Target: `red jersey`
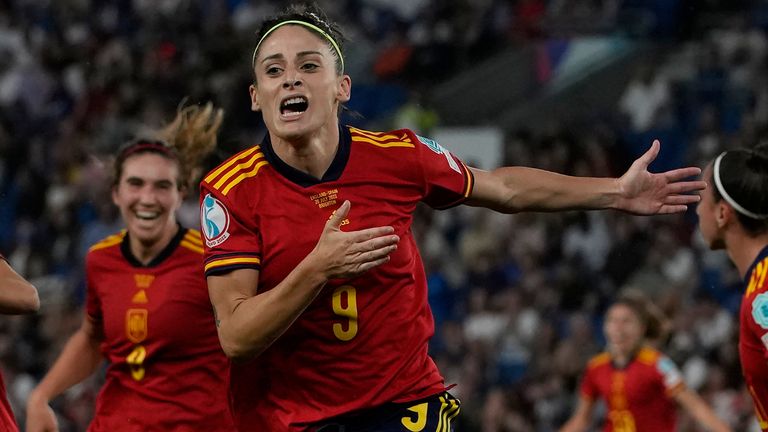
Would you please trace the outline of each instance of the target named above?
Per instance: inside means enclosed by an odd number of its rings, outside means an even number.
[[[582,396],[590,400],[595,400],[599,397],[605,400],[609,411],[605,423],[604,432],[674,432],[676,421],[676,404],[672,397],[685,388],[681,373],[671,360],[656,350],[649,347],[642,347],[626,367],[621,368],[614,365],[610,353],[603,353],[594,357],[589,363],[581,387]]]
[[[423,265],[411,232],[412,214],[420,200],[439,209],[462,203],[471,193],[473,178],[467,167],[435,142],[405,130],[382,133],[341,127],[338,153],[322,179],[316,179],[287,165],[275,155],[268,138],[264,143],[237,154],[205,177],[201,186],[201,216],[206,244],[206,275],[214,275],[240,268],[259,269],[258,293],[266,292],[282,281],[315,246],[329,217],[346,199],[351,202],[350,215],[341,224],[346,232],[390,224],[401,239],[389,262],[353,279],[330,281],[314,301],[279,339],[257,358],[231,364],[230,395],[236,423],[241,431],[270,431],[301,430],[309,424],[343,414],[392,402],[407,402],[445,391],[444,381],[426,350],[435,327],[427,299],[427,288]]]
[[[130,252],[128,235],[124,232],[109,237],[91,247],[86,259],[87,291],[87,314],[104,336],[101,351],[108,363],[104,385],[97,398],[96,409],[89,431],[234,431],[226,400],[226,371],[228,363],[218,341],[217,332],[204,278],[200,271],[203,261],[202,241],[198,231],[180,228],[178,233],[164,250],[148,265],[142,265]]]
[[[745,275],[745,289],[740,308],[740,327],[739,350],[742,370],[746,383],[754,401],[755,409],[759,424],[763,431],[768,431],[768,375],[768,281],[766,277],[768,273],[768,245],[759,254]]]
[[[2,375],[0,375],[0,432],[18,432],[18,428],[9,402],[6,395],[6,391]],[[0,254],[0,260],[5,260],[4,256]]]

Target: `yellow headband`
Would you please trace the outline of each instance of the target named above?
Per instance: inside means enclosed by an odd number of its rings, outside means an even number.
[[[279,23],[270,28],[262,37],[257,44],[252,57],[252,66],[255,67],[256,56],[260,46],[267,36],[277,29],[285,25],[291,24],[304,26],[320,34],[330,42],[334,48],[340,60],[342,73],[344,69],[344,60],[340,50],[340,48],[336,41],[326,32],[320,28],[310,23],[298,20],[288,20]]]

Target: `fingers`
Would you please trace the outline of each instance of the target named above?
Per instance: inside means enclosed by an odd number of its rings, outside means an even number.
[[[331,216],[327,223],[328,226],[335,229],[339,229],[344,219],[348,216],[351,205],[350,200],[345,200],[342,204]]]
[[[664,200],[664,204],[669,205],[686,205],[696,203],[700,201],[700,195],[671,195]]]
[[[365,229],[357,231],[349,232],[351,236],[351,241],[358,243],[366,241],[372,239],[380,237],[385,236],[394,232],[394,228],[390,226],[384,226],[382,227],[377,227]]]
[[[399,241],[399,236],[395,235],[384,236],[378,237],[357,243],[352,247],[350,249],[350,253],[358,253],[362,254],[381,250],[397,244]]]
[[[644,153],[638,160],[642,163],[644,167],[647,167],[650,163],[654,161],[658,154],[660,149],[660,142],[656,138],[653,142],[649,150]]]
[[[688,207],[685,205],[663,205],[656,214],[665,214],[682,213],[686,211]]]
[[[700,175],[701,169],[697,167],[687,167],[673,170],[663,173],[666,179],[670,182],[675,182],[686,178]]]
[[[707,184],[703,181],[690,181],[688,182],[680,182],[669,184],[667,187],[667,191],[671,194],[681,194],[698,191],[706,189]]]

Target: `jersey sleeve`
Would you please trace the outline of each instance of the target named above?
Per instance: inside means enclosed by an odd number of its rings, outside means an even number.
[[[671,397],[675,395],[685,388],[685,385],[682,373],[670,358],[662,354],[659,357],[656,363],[656,369],[659,374],[666,392]]]
[[[591,400],[597,400],[599,393],[594,377],[596,369],[591,367],[588,367],[585,372],[580,385],[580,393],[582,397]]]
[[[85,311],[87,315],[94,324],[101,327],[103,320],[103,315],[100,297],[93,277],[95,270],[94,271],[93,257],[92,253],[89,253],[86,259],[86,288]]]
[[[449,208],[462,203],[471,195],[474,179],[470,170],[464,163],[435,141],[431,139],[419,136],[409,131],[413,135],[418,157],[418,163],[421,170],[425,194],[423,201],[430,206],[437,209]]]
[[[232,193],[226,197],[218,193],[202,182],[200,201],[201,230],[203,234],[204,246],[204,270],[206,276],[222,274],[238,269],[249,268],[259,270],[261,263],[261,251],[259,235],[254,224],[247,224],[242,216],[245,212],[236,203],[247,203],[246,199],[231,199]]]

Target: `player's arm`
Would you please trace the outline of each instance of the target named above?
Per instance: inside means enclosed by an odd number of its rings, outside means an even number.
[[[627,172],[620,178],[597,178],[568,176],[538,169],[522,167],[504,167],[489,171],[472,168],[475,183],[467,204],[486,207],[505,213],[512,213],[520,211],[552,211],[578,209],[616,209],[637,214],[658,214],[684,212],[688,204],[698,202],[699,196],[690,192],[704,189],[707,185],[702,181],[683,181],[683,179],[700,174],[700,169],[693,167],[683,168],[661,173],[649,173],[648,166],[657,156],[660,146],[659,141],[654,141],[650,149],[633,163]]]
[[[559,432],[581,432],[586,431],[590,424],[594,404],[594,400],[583,395],[581,395],[576,409],[570,419],[560,428]]]
[[[713,432],[731,432],[731,428],[720,419],[716,415],[700,396],[692,390],[686,388],[676,393],[675,400],[703,427],[708,431]]]
[[[39,308],[40,304],[37,289],[16,272],[13,269],[4,259],[0,258],[0,313],[7,314],[16,314],[35,313]]]
[[[40,432],[57,431],[58,427],[55,416],[49,405],[51,400],[69,388],[90,376],[98,367],[102,361],[102,357],[99,346],[103,338],[99,327],[93,323],[90,317],[86,315],[80,327],[70,338],[65,345],[63,350],[49,371],[29,396],[26,411],[27,415],[26,432]]]
[[[378,227],[358,231],[346,232],[340,230],[341,223],[347,216],[351,204],[346,200],[326,224],[322,234],[313,251],[298,264],[281,283],[267,292],[258,293],[258,271],[253,269],[238,269],[222,275],[207,276],[209,295],[215,311],[220,342],[225,353],[232,359],[246,359],[260,354],[278,338],[314,300],[328,280],[336,278],[347,278],[356,276],[389,260],[389,254],[394,251],[399,240],[391,227]]]

